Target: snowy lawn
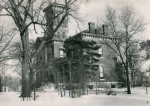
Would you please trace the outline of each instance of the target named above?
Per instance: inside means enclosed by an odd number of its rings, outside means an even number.
[[[98,95],[93,95],[95,94],[90,95],[86,95],[79,98],[59,97],[61,96],[54,90],[47,90],[44,92],[37,92],[36,95],[38,96],[36,101],[33,101],[33,99],[30,101],[22,101],[21,97],[20,99],[19,97],[20,93],[14,92],[4,92],[0,93],[0,106],[150,106],[150,94],[149,95],[146,95],[145,90],[145,88],[132,88],[131,90],[132,94],[128,94],[122,93],[118,94],[115,96],[102,94]],[[120,90],[125,90],[123,89],[117,89]],[[149,88],[149,93],[150,93],[150,89]],[[149,101],[148,105],[147,102],[147,101]]]

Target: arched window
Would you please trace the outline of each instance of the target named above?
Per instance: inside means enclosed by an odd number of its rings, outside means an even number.
[[[103,76],[104,70],[104,66],[103,65],[99,65],[100,78],[101,79],[103,79],[104,75]]]

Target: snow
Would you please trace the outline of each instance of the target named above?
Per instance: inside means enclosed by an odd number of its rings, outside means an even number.
[[[45,89],[44,91],[40,92],[36,92],[37,97],[35,102],[32,97],[31,101],[24,101],[20,98],[19,97],[20,93],[16,92],[4,92],[0,93],[0,106],[150,106],[150,95],[147,95],[145,89],[146,88],[141,87],[137,88],[131,88],[132,94],[128,94],[122,93],[118,94],[115,96],[103,94],[97,95],[93,94],[89,95],[85,95],[79,98],[61,97],[60,96],[56,90],[52,89]],[[120,90],[126,90],[124,89],[117,89]],[[150,87],[149,89],[148,88],[150,94]],[[147,101],[149,102],[147,105]]]

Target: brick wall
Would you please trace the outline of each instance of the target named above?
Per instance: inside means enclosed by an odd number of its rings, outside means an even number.
[[[106,81],[114,81],[118,80],[116,78],[116,74],[114,73],[115,65],[115,61],[114,59],[116,56],[115,52],[109,48],[109,47],[105,45],[100,43],[105,37],[101,38],[97,38],[93,36],[95,36],[95,34],[86,34],[88,35],[87,37],[85,33],[83,34],[82,35],[82,39],[85,40],[91,41],[92,40],[96,42],[97,42],[97,43],[102,45],[102,56],[100,58],[100,62],[98,63],[104,67],[104,79],[102,79],[100,80],[100,73],[98,69],[96,73],[95,71],[92,77],[91,75],[91,79],[88,80],[91,81],[96,81],[96,80],[98,81],[103,81],[101,82]],[[99,36],[101,36],[100,34]],[[111,44],[111,41],[110,42]]]

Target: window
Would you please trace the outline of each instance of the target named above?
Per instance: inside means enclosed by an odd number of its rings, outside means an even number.
[[[104,66],[100,65],[99,65],[100,77],[100,79],[104,79],[103,78]]]
[[[83,49],[83,55],[87,55],[87,50],[85,49]]]
[[[59,14],[57,17],[57,24],[59,24],[61,19],[61,16]]]
[[[67,28],[68,28],[68,22],[66,18],[64,22],[64,27]]]
[[[59,51],[60,57],[64,57],[64,53],[63,49],[60,49]]]
[[[60,38],[60,32],[57,32],[57,37]]]
[[[100,47],[98,51],[99,54],[102,54],[102,47]]]
[[[65,19],[62,24],[62,27],[67,28],[68,28],[68,23],[67,19]]]
[[[56,25],[57,26],[59,22],[59,16],[57,16],[58,14],[57,10],[55,13],[55,17],[56,17],[54,20],[54,25]]]
[[[63,32],[62,37],[63,38],[65,38],[65,32]]]

